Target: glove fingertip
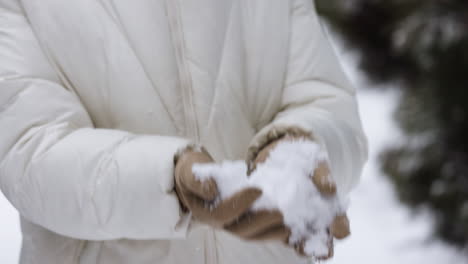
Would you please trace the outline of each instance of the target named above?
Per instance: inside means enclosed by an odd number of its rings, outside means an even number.
[[[253,187],[251,187],[246,189],[245,188],[244,194],[246,199],[250,201],[252,203],[259,198],[262,194],[263,193],[261,189]]]
[[[316,169],[312,177],[312,180],[315,185],[320,192],[325,195],[332,195],[336,194],[337,190],[336,184],[332,181],[330,179],[330,172],[328,167],[325,163],[321,163]]]
[[[346,215],[337,216],[330,227],[330,231],[333,236],[334,237],[338,239],[343,239],[349,236],[350,234],[350,227],[349,220]]]

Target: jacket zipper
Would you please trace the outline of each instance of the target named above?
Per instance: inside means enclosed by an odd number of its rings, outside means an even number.
[[[182,100],[184,112],[184,116],[186,129],[185,134],[195,141],[198,144],[200,140],[199,129],[193,99],[193,85],[189,67],[187,64],[185,56],[185,40],[183,31],[183,27],[181,19],[179,1],[177,0],[166,0],[167,12],[170,28],[178,69],[181,93],[182,93]]]
[[[180,11],[179,0],[166,0],[167,14],[169,20],[170,30],[178,68],[180,87],[182,94],[182,99],[186,129],[185,134],[191,138],[197,143],[200,143],[199,129],[193,99],[193,85],[191,75],[185,57],[185,40],[183,32],[183,28]],[[215,242],[213,237],[209,236],[209,241],[205,241],[204,245],[205,249],[205,264],[216,264],[216,246],[212,244]],[[204,235],[211,234],[212,231]]]

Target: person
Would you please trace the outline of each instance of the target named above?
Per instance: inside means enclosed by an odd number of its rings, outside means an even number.
[[[198,162],[218,162],[229,159],[246,159],[252,171],[279,141],[302,137],[315,141],[327,151],[329,162],[322,170],[330,170],[337,192],[347,194],[357,182],[367,155],[366,141],[357,110],[355,91],[343,72],[321,28],[312,0],[114,1],[0,0],[0,188],[20,213],[23,241],[20,262],[24,264],[40,263],[100,263],[308,263],[293,247],[286,245],[287,231],[278,212],[264,212],[248,216],[251,221],[242,220],[251,204],[262,194],[256,189],[242,190],[210,211],[201,205],[213,198],[218,191],[213,181],[197,182],[191,172],[191,165]]]

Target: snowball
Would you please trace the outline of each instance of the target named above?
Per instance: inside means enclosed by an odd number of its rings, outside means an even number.
[[[211,178],[216,181],[219,192],[219,200],[224,199],[247,187],[256,187],[262,190],[262,194],[252,206],[252,211],[278,209],[283,215],[285,224],[290,228],[291,232],[289,243],[293,245],[305,240],[304,251],[309,256],[320,258],[328,255],[328,243],[331,238],[327,231],[333,220],[338,215],[342,215],[346,210],[346,200],[339,195],[329,196],[322,195],[311,180],[311,176],[320,162],[327,162],[327,156],[320,146],[312,141],[298,140],[281,142],[272,150],[264,163],[258,164],[256,169],[251,175],[247,176],[247,167],[244,161],[226,161],[220,164],[194,164],[193,169],[194,175],[202,181]]]

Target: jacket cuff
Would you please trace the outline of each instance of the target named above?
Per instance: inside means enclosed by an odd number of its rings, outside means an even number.
[[[208,155],[210,155],[206,149],[200,144],[193,143],[178,149],[175,154],[174,157],[173,162],[174,160],[174,168],[180,158],[183,154],[189,151],[200,152],[202,152]]]

